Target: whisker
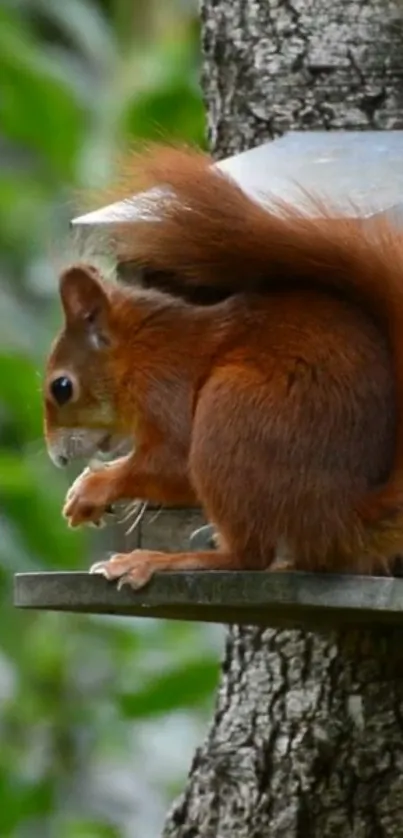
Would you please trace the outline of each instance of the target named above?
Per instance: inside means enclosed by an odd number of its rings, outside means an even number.
[[[136,500],[126,506],[125,507],[122,512],[122,516],[118,519],[121,524],[125,523],[129,520],[131,516],[137,512],[142,502]]]
[[[147,502],[143,502],[140,510],[134,521],[130,526],[126,532],[126,536],[132,533],[139,524],[144,516],[145,512],[147,508]]]
[[[156,511],[156,512],[150,520],[149,523],[151,524],[155,522],[161,514],[162,512],[162,507],[159,507]]]

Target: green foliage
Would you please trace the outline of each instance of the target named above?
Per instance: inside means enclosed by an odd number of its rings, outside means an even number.
[[[120,698],[120,703],[123,713],[132,718],[148,717],[169,711],[196,705],[200,706],[201,702],[210,697],[217,680],[217,666],[215,660],[211,661],[205,659],[201,661],[191,660],[175,667],[160,675],[155,675],[139,688],[128,693],[124,693]]]
[[[47,461],[42,438],[41,383],[43,360],[58,318],[55,264],[65,245],[75,189],[104,183],[112,173],[116,151],[126,144],[152,138],[174,137],[202,144],[204,140],[203,108],[197,83],[198,51],[195,9],[172,0],[162,3],[127,0],[69,0],[63,3],[46,0],[3,0],[0,10],[0,682],[0,835],[9,838],[37,835],[61,838],[115,838],[137,834],[147,838],[157,835],[168,796],[183,775],[208,708],[217,675],[216,633],[213,629],[108,618],[17,612],[11,607],[12,573],[25,570],[86,568],[92,544],[84,534],[68,532],[59,512],[68,481]],[[184,739],[178,752],[178,736]]]

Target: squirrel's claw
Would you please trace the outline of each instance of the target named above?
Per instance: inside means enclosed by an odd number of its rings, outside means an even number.
[[[154,551],[140,550],[136,550],[126,554],[115,554],[108,560],[98,562],[91,566],[89,573],[102,575],[109,581],[117,580],[117,587],[119,591],[124,585],[128,585],[135,590],[142,588],[149,582],[155,571],[159,569],[161,553]]]

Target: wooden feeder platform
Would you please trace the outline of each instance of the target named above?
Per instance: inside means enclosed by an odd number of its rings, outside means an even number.
[[[347,627],[380,624],[403,626],[403,578],[287,572],[199,572],[160,573],[143,589],[137,592],[125,587],[119,592],[115,584],[98,575],[70,572],[21,573],[15,576],[14,603],[18,608],[133,617],[152,618],[272,627],[315,629],[342,629]]]

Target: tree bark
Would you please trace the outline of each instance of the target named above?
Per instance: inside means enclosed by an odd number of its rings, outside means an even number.
[[[233,628],[229,631],[214,719],[202,747],[196,752],[185,791],[169,813],[163,838],[398,838],[403,837],[403,632],[376,628],[324,636],[297,632]],[[289,129],[390,129],[403,127],[403,3],[389,0],[203,0],[202,9],[204,64],[203,80],[212,150],[217,157],[227,156],[267,140]]]
[[[403,43],[402,4],[399,0],[202,0],[202,36],[204,55],[203,85],[207,110],[211,148],[219,158],[254,146],[287,130],[394,129],[403,127]]]

